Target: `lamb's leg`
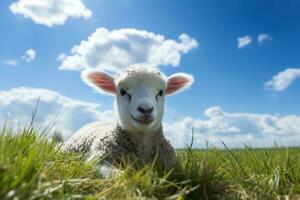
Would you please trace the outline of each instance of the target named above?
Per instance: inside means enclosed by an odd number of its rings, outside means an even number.
[[[105,162],[106,163],[100,164],[99,169],[99,171],[102,177],[106,179],[116,175],[118,176],[122,175],[123,171],[117,168],[109,163]]]

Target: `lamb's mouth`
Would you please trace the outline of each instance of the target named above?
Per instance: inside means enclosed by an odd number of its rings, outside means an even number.
[[[130,114],[132,119],[141,124],[142,124],[146,125],[151,123],[155,120],[154,119],[153,117],[145,117],[143,120],[137,119],[132,115]]]

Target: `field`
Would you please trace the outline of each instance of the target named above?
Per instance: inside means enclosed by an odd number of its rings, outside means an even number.
[[[44,134],[32,127],[22,129],[17,134],[7,128],[0,131],[0,199],[300,199],[300,148],[280,148],[275,146],[271,149],[253,149],[246,145],[244,149],[231,150],[227,149],[224,143],[224,149],[208,148],[204,150],[193,150],[189,147],[177,151],[178,161],[176,168],[168,173],[163,171],[154,163],[136,169],[132,166],[126,166],[122,174],[117,174],[107,179],[102,178],[95,161],[86,161],[81,155],[61,153],[58,142],[47,140]]]

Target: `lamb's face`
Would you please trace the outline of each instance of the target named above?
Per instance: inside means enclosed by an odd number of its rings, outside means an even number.
[[[120,118],[120,121],[123,128],[129,131],[146,133],[156,131],[161,125],[161,121],[163,116],[164,110],[164,101],[165,93],[167,85],[166,79],[157,71],[139,71],[134,73],[124,73],[119,76],[116,81],[116,90],[117,88],[116,97],[116,103]]]
[[[155,68],[144,67],[142,66],[127,68],[124,71],[120,72],[118,76],[114,77],[102,71],[97,71],[93,70],[85,71],[82,75],[83,80],[88,84],[96,89],[106,93],[113,94],[116,96],[116,105],[121,125],[123,129],[131,132],[146,133],[152,133],[160,128],[164,110],[164,100],[165,96],[176,92],[191,85],[194,79],[191,75],[180,73],[175,74],[167,78]]]

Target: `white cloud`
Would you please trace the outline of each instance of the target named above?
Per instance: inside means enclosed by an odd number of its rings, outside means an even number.
[[[286,89],[298,78],[300,78],[300,68],[288,68],[283,71],[279,72],[277,75],[273,76],[271,80],[265,83],[265,88],[271,90],[278,91],[282,91]]]
[[[269,34],[263,33],[264,34],[259,34],[257,38],[257,41],[261,44],[267,41],[271,41],[273,39]]]
[[[26,62],[30,62],[34,60],[36,56],[36,51],[33,49],[28,49],[22,57],[22,59],[26,61]]]
[[[195,119],[190,117],[186,117],[178,121],[170,123],[165,123],[164,126],[165,133],[171,141],[171,143],[178,147],[183,147],[190,142],[192,134],[192,126],[195,134],[195,147],[205,147],[206,141],[208,141],[210,145],[215,145],[219,147],[223,147],[221,141],[224,141],[229,147],[243,147],[244,142],[256,147],[264,147],[273,145],[275,141],[280,145],[300,145],[300,116],[296,115],[291,115],[283,116],[266,114],[246,113],[234,113],[224,112],[222,108],[215,106],[205,110],[206,119]]]
[[[114,111],[100,111],[100,104],[91,103],[69,98],[62,95],[54,91],[45,89],[21,87],[20,88],[16,88],[6,91],[0,91],[0,125],[2,125],[6,122],[12,126],[15,127],[29,123],[38,98],[40,99],[36,120],[46,126],[54,123],[54,130],[56,130],[63,133],[64,138],[67,138],[86,123],[103,119],[107,120],[114,118]]]
[[[172,144],[178,147],[183,147],[190,142],[192,133],[191,129],[194,128],[195,136],[194,147],[205,147],[206,141],[211,145],[222,147],[221,140],[231,147],[243,147],[243,143],[248,143],[255,147],[263,147],[273,145],[275,140],[279,145],[300,145],[300,115],[288,115],[284,116],[267,114],[245,113],[233,113],[225,112],[221,107],[213,106],[204,111],[206,119],[196,119],[188,117],[172,122],[164,123],[164,129],[166,137],[170,139]],[[77,130],[87,123],[98,120],[115,120],[117,117],[115,112],[111,110],[103,110],[99,104],[91,103],[69,98],[51,90],[35,88],[20,87],[11,89],[6,91],[0,91],[0,125],[7,123],[15,127],[21,126],[29,123],[38,98],[40,98],[36,121],[44,125],[55,124],[53,131],[57,131],[62,132],[65,139],[71,136]]]
[[[85,7],[81,0],[20,0],[11,4],[9,8],[13,14],[18,14],[22,15],[26,18],[32,19],[35,23],[40,24],[47,25],[45,26],[51,27],[55,25],[63,25],[68,18],[83,18],[87,19],[92,15],[91,11]]]
[[[63,61],[66,57],[67,56],[63,53],[61,53],[58,55],[56,60],[59,61]]]
[[[251,44],[252,42],[252,38],[250,36],[246,35],[247,36],[239,37],[237,40],[238,44],[238,48],[243,48]]]
[[[18,64],[19,63],[15,60],[11,59],[7,60],[4,60],[3,63],[10,66],[17,66]]]
[[[88,68],[96,68],[117,71],[126,67],[132,64],[142,63],[146,63],[154,65],[167,65],[178,66],[182,55],[197,47],[198,45],[197,41],[185,34],[181,34],[178,41],[167,39],[163,36],[142,30],[132,29],[121,29],[109,31],[107,28],[98,28],[88,39],[83,41],[78,45],[74,46],[71,51],[71,55],[62,58],[62,63],[59,69],[72,70],[80,70]]]
[[[216,106],[212,106],[205,110],[205,113],[204,111],[205,116],[210,117],[221,116],[223,113],[223,109],[220,107]]]

